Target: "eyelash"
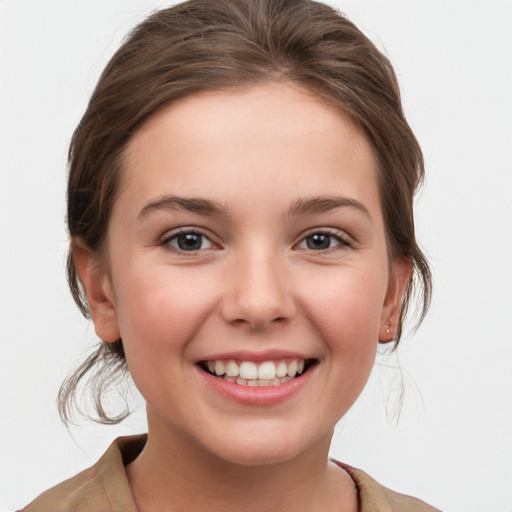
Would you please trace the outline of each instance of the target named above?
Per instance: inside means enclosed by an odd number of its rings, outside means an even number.
[[[344,233],[334,229],[324,228],[317,229],[311,230],[303,236],[295,247],[299,247],[303,243],[307,244],[308,239],[310,239],[315,236],[321,235],[329,238],[329,241],[335,240],[339,243],[328,248],[318,250],[307,247],[303,247],[303,249],[316,253],[325,252],[336,249],[335,248],[339,245],[344,247],[353,248],[354,244],[353,240],[347,235]]]
[[[191,229],[183,228],[167,236],[162,240],[160,244],[169,250],[180,253],[196,253],[203,250],[214,248],[216,245],[208,236],[201,232],[196,229],[190,228]],[[175,240],[178,245],[180,237],[192,236],[193,235],[197,236],[202,242],[207,241],[210,245],[209,247],[189,250],[183,249],[178,246],[175,246],[171,243]]]
[[[220,247],[206,235],[197,229],[191,228],[183,228],[167,236],[162,240],[160,244],[169,250],[182,254],[189,253],[193,254],[202,251]],[[338,246],[352,248],[354,244],[353,240],[345,234],[335,229],[323,228],[319,229],[317,228],[306,233],[294,247],[306,250],[313,253],[321,253],[333,250]],[[187,250],[179,247],[180,237],[195,236],[201,241],[201,247],[195,249]],[[321,236],[326,237],[329,244],[329,247],[319,249],[308,247],[308,240],[316,236]],[[338,242],[335,246],[330,246],[333,240]],[[205,248],[202,246],[205,241],[210,245]],[[306,247],[299,247],[303,244],[306,244]],[[176,241],[176,245],[172,244]]]

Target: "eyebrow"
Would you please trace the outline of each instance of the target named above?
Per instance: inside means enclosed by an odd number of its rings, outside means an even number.
[[[328,212],[340,208],[353,208],[363,213],[371,222],[372,218],[370,212],[363,204],[356,200],[350,198],[337,196],[315,196],[307,198],[302,198],[295,201],[291,206],[289,211],[289,215],[302,215]]]
[[[155,211],[165,210],[170,211],[178,211],[182,210],[209,216],[218,215],[227,215],[227,208],[216,202],[207,199],[197,198],[186,198],[175,196],[169,196],[165,195],[157,198],[151,201],[144,206],[138,215],[138,219],[141,220]]]
[[[141,220],[150,215],[152,212],[164,210],[171,211],[188,211],[202,215],[213,216],[225,216],[229,213],[226,207],[214,201],[201,198],[185,198],[177,196],[170,196],[166,195],[157,198],[144,205],[137,218]],[[288,212],[288,216],[304,215],[322,213],[341,208],[353,208],[365,214],[371,222],[372,218],[368,210],[362,203],[350,198],[335,196],[312,196],[314,197],[300,198],[293,202]]]

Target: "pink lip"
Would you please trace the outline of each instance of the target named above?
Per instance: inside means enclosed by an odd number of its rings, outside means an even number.
[[[236,384],[231,383],[221,378],[213,376],[198,367],[197,369],[207,386],[216,393],[227,399],[246,405],[253,406],[265,406],[278,404],[290,398],[299,392],[306,385],[316,368],[313,367],[303,374],[283,384],[276,386],[253,387]],[[228,359],[235,359],[232,354]]]
[[[278,349],[268,350],[262,352],[240,351],[219,353],[207,355],[196,362],[204,361],[227,360],[249,361],[258,362],[269,361],[283,359],[310,359],[313,357],[289,351],[285,351]]]

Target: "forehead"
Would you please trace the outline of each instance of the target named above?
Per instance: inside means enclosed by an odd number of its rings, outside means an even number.
[[[121,193],[137,191],[137,197],[168,193],[183,195],[224,195],[217,198],[221,203],[245,194],[249,197],[260,189],[262,193],[270,194],[286,191],[302,195],[325,194],[334,188],[339,193],[358,195],[375,195],[370,200],[378,200],[375,157],[371,146],[348,114],[326,103],[299,85],[292,83],[266,83],[242,90],[226,90],[205,92],[184,98],[154,114],[139,130],[132,139],[126,152],[121,181]]]

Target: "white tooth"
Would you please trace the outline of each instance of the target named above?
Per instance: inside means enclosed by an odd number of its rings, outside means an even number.
[[[275,377],[272,381],[272,386],[277,386],[281,384],[279,383],[281,383],[279,378],[277,377]]]
[[[297,372],[300,374],[302,374],[304,370],[305,365],[305,361],[302,359],[301,359],[298,364]]]
[[[278,365],[276,369],[276,376],[280,378],[286,376],[288,372],[288,368],[285,362],[283,361],[281,361]]]
[[[298,363],[297,365],[297,360],[294,360],[289,364],[287,373],[289,377],[295,377],[295,376],[297,373]]]
[[[247,385],[247,381],[246,380],[241,378],[237,378],[236,381],[237,384],[242,385]]]
[[[215,365],[214,361],[207,361],[207,366],[210,373],[214,373],[215,371]]]
[[[288,377],[283,377],[279,379],[281,384],[283,384],[289,381],[290,379],[291,381],[291,378],[287,376]]]
[[[224,363],[221,361],[217,360],[216,362],[215,360],[215,374],[219,376],[220,376],[226,373]]]
[[[233,360],[229,360],[226,364],[226,374],[230,377],[238,377],[239,375],[239,368],[237,363]]]
[[[242,379],[257,379],[258,374],[258,370],[256,364],[253,362],[249,361],[245,361],[241,363],[240,367],[239,374]]]
[[[259,381],[256,379],[249,379],[251,380],[247,380],[247,386],[254,387],[258,386]]]
[[[271,361],[267,361],[269,362],[262,362],[258,368],[258,374],[257,372],[258,379],[271,380],[276,376],[276,371],[275,364]]]
[[[258,379],[258,381],[257,381],[259,386],[272,386],[273,379]]]

